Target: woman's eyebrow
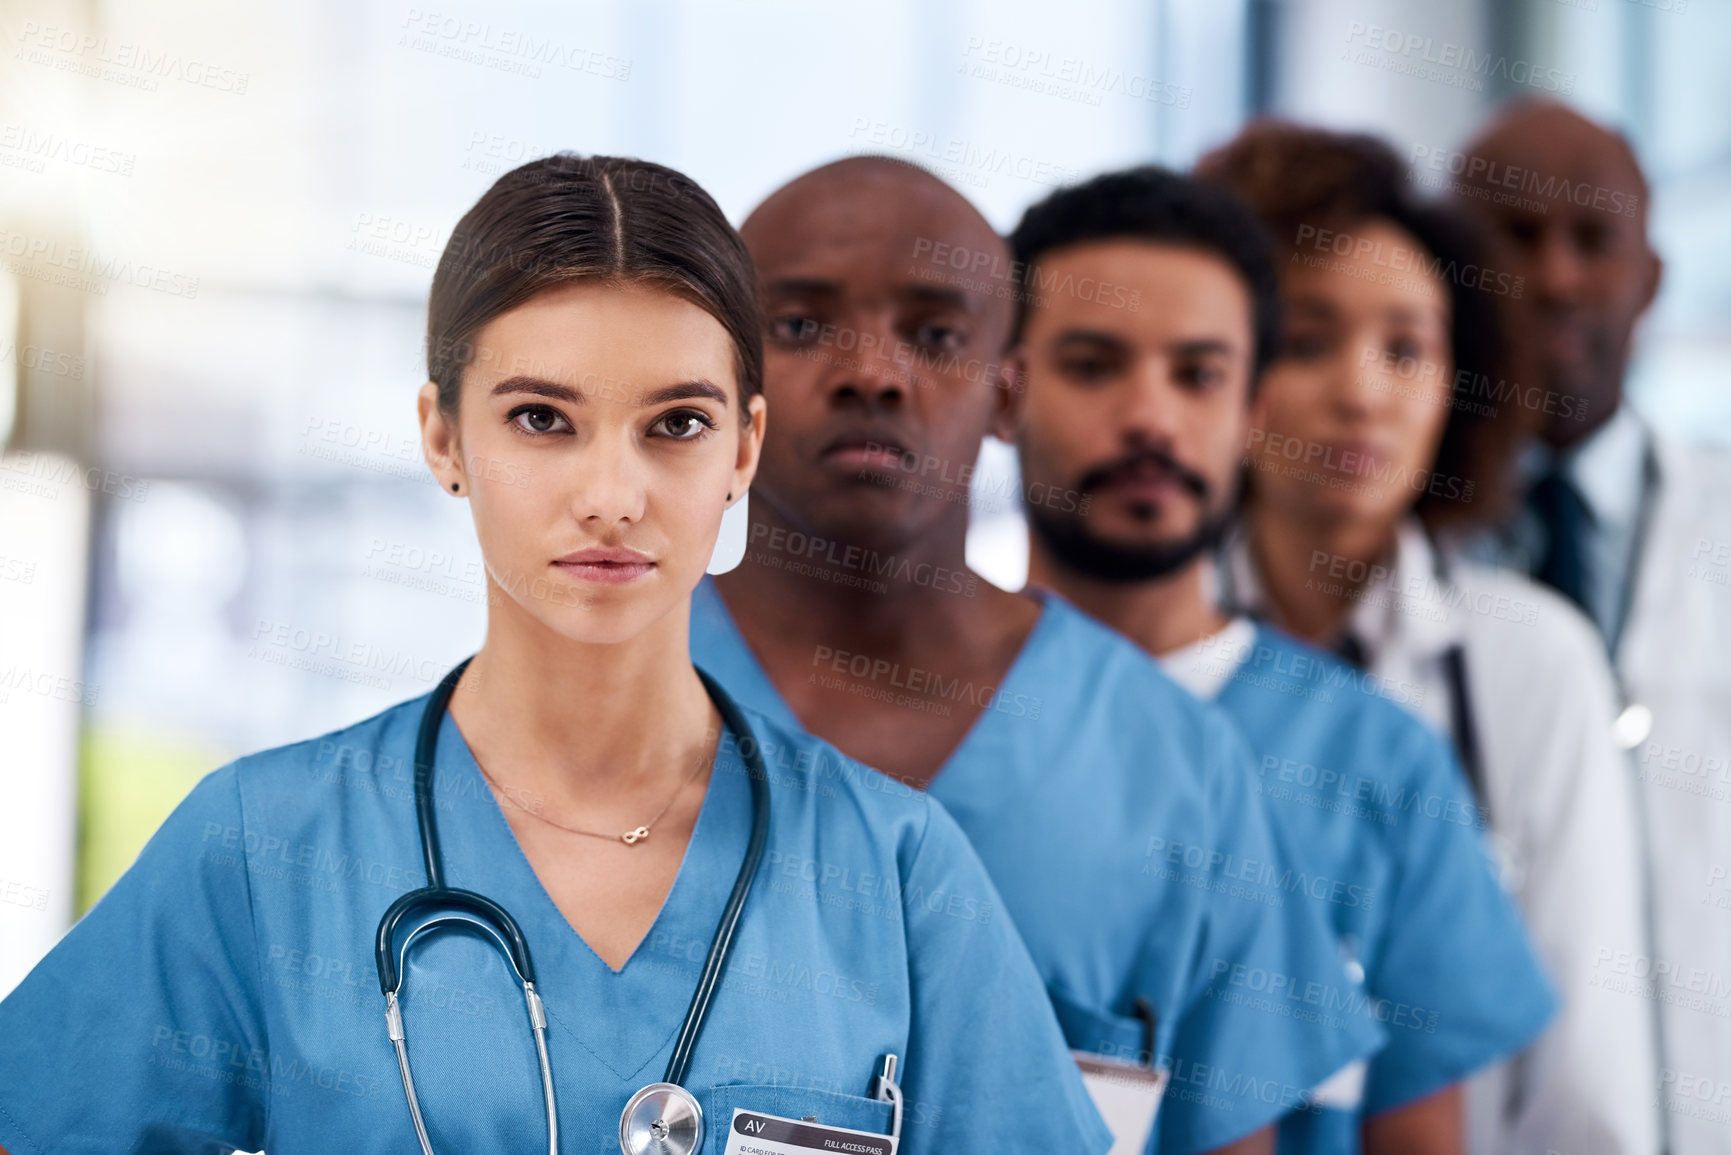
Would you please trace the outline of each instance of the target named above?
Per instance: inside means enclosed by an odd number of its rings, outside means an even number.
[[[512,393],[523,393],[551,398],[573,404],[584,404],[589,399],[582,390],[562,383],[532,376],[518,375],[503,380],[492,386],[491,395],[496,396]],[[701,378],[634,394],[638,406],[652,406],[678,400],[704,398],[713,400],[725,407],[728,402],[727,391],[708,381]]]
[[[639,404],[643,406],[653,406],[677,400],[707,398],[726,406],[728,399],[726,391],[705,379],[696,379],[645,392],[639,396]]]
[[[1338,311],[1330,298],[1320,293],[1297,293],[1287,298],[1285,304],[1288,312],[1300,312],[1313,316],[1332,316]]]
[[[1408,324],[1419,327],[1430,325],[1444,329],[1448,328],[1448,319],[1443,309],[1435,305],[1415,305],[1403,303],[1390,305],[1384,315],[1392,322]]]
[[[547,397],[575,404],[585,403],[586,398],[580,390],[558,382],[530,376],[518,375],[504,379],[493,386],[490,395],[495,396],[511,393],[525,393]]]

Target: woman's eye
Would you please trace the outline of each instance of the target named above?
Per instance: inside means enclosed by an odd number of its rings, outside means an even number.
[[[1420,343],[1410,339],[1398,339],[1389,343],[1386,354],[1387,359],[1400,363],[1402,369],[1410,369],[1421,359],[1422,351]]]
[[[535,405],[521,407],[511,412],[509,419],[516,427],[526,433],[537,435],[569,431],[571,427],[564,417],[556,410],[546,406]]]
[[[717,428],[716,424],[706,415],[694,410],[681,410],[665,415],[658,419],[653,428],[661,430],[663,435],[675,440],[687,441],[699,438],[707,431]]]

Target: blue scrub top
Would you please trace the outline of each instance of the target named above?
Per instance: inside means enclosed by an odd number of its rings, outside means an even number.
[[[1290,873],[1253,789],[1255,772],[1249,751],[1221,713],[1182,690],[1144,652],[1057,597],[1045,594],[1038,622],[999,687],[945,687],[943,696],[986,702],[985,710],[928,786],[975,844],[1045,980],[1069,1044],[1079,1050],[1132,1058],[1142,1047],[1143,1024],[1133,1016],[1138,997],[1148,999],[1157,1015],[1156,1052],[1171,1074],[1149,1150],[1175,1155],[1209,1150],[1247,1135],[1303,1104],[1310,1086],[1377,1047],[1383,1036],[1314,904],[1283,893],[1277,880]],[[691,635],[694,660],[720,676],[740,697],[791,729],[799,723],[748,647],[709,579],[694,593]],[[869,683],[878,690],[914,679],[892,671]],[[828,666],[814,665],[812,677],[838,677]]]
[[[207,776],[156,833],[135,864],[0,1006],[0,1143],[16,1155],[71,1152],[405,1153],[419,1151],[387,1032],[372,947],[379,916],[400,893],[424,884],[413,805],[411,756],[425,696],[328,736],[243,758]],[[686,1079],[709,1120],[705,1152],[722,1152],[733,1107],[887,1133],[890,1105],[866,1098],[878,1055],[899,1054],[905,1153],[975,1150],[1105,1151],[1110,1138],[1068,1058],[1035,970],[981,864],[941,805],[840,755],[825,743],[747,711],[772,777],[769,843]],[[448,884],[484,893],[514,913],[530,946],[545,1007],[564,1151],[616,1152],[619,1112],[636,1089],[661,1079],[747,843],[752,801],[736,734],[726,733],[678,878],[650,931],[620,972],[611,971],[571,928],[537,880],[448,712],[441,725],[434,785]],[[438,1152],[546,1150],[538,1066],[521,993],[501,953],[473,934],[435,928],[410,951],[403,1010],[417,1091]]]
[[[1390,1040],[1370,1061],[1357,1110],[1347,1098],[1288,1116],[1279,1134],[1280,1151],[1311,1155],[1358,1152],[1360,1119],[1428,1095],[1527,1045],[1551,1017],[1556,1002],[1515,907],[1497,879],[1481,813],[1448,745],[1417,718],[1377,693],[1374,678],[1259,622],[1253,645],[1218,657],[1234,670],[1215,700],[1237,723],[1258,756],[1258,791],[1309,878],[1303,889],[1332,925],[1345,952],[1363,968],[1376,1015]]]

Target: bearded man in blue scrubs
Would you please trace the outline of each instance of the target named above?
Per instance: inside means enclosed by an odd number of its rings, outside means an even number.
[[[1368,987],[1391,1038],[1379,1054],[1341,1070],[1318,1088],[1310,1110],[1289,1115],[1279,1129],[1282,1152],[1454,1153],[1461,1151],[1461,1078],[1529,1043],[1550,1016],[1555,1003],[1514,908],[1492,871],[1480,812],[1444,740],[1395,703],[1404,693],[1272,628],[1216,609],[1211,556],[1231,517],[1256,383],[1279,338],[1278,284],[1263,231],[1250,211],[1220,189],[1156,168],[1137,168],[1062,190],[1029,209],[1011,239],[1018,268],[1033,289],[1020,313],[1010,361],[1028,391],[1017,441],[1025,485],[1076,490],[1088,499],[1087,515],[1030,503],[1031,577],[1137,641],[1200,697],[1217,702],[1238,724],[1258,755],[1258,790],[1303,872],[1348,884],[1305,887]],[[1039,289],[1043,285],[1085,280],[1122,285],[1138,296],[1138,310]]]
[[[1243,742],[1219,713],[1186,693],[1133,645],[1056,598],[1004,592],[972,574],[965,560],[970,478],[985,434],[1013,435],[1021,396],[1002,374],[1017,285],[1003,241],[963,197],[925,171],[893,159],[851,158],[804,175],[770,196],[742,226],[765,295],[767,396],[773,413],[752,494],[747,552],[741,565],[693,594],[692,656],[768,717],[805,727],[850,755],[940,799],[974,844],[1042,973],[1071,1048],[1156,1066],[1168,1080],[1147,1147],[1164,1153],[1271,1150],[1273,1121],[1306,1103],[1310,1087],[1378,1046],[1384,1033],[1314,903],[1303,897],[1254,793],[1254,768]]]

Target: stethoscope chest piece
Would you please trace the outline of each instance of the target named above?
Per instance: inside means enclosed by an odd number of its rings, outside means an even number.
[[[703,1114],[698,1100],[684,1087],[674,1083],[661,1082],[645,1086],[635,1093],[622,1111],[619,1130],[621,1155],[694,1155],[702,1145],[704,1134]]]
[[[1631,750],[1643,743],[1651,733],[1653,726],[1653,716],[1650,708],[1640,703],[1629,703],[1621,712],[1614,723],[1614,736],[1621,749]]]

